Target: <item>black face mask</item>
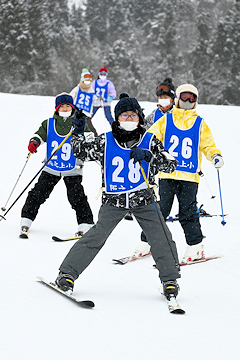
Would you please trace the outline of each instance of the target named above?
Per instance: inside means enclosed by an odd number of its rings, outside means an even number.
[[[146,130],[140,124],[135,130],[131,131],[127,131],[119,127],[118,121],[114,121],[112,124],[112,133],[114,137],[119,143],[123,143],[134,140],[138,141],[143,134],[144,134]]]

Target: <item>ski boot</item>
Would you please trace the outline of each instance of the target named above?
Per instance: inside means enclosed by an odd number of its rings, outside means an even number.
[[[129,220],[132,221],[133,219],[132,213],[130,211],[128,212],[127,213],[124,218],[125,220]]]
[[[169,281],[164,281],[162,282],[163,290],[163,295],[168,299],[166,300],[171,300],[171,296],[172,297],[176,298],[178,294],[179,288],[179,286],[176,280],[167,280]]]
[[[69,293],[71,295],[73,291],[74,284],[74,280],[75,280],[71,275],[60,272],[58,276],[55,281],[56,285],[63,291]]]
[[[78,229],[76,233],[75,232],[75,237],[80,237],[84,235],[94,224],[82,223],[78,225]]]
[[[29,227],[26,226],[22,226],[21,229],[21,234],[18,236],[23,239],[28,239],[28,233]]]
[[[24,217],[22,217],[21,220],[20,224],[21,230],[21,234],[18,236],[23,239],[27,239],[28,237],[28,232],[30,228],[33,221],[31,219]]]
[[[205,258],[204,247],[204,246],[202,243],[202,242],[195,245],[188,245],[184,256],[182,259],[181,263],[184,264],[188,264],[188,262],[200,260]]]
[[[136,258],[140,258],[145,256],[147,255],[151,255],[150,250],[150,245],[147,243],[149,242],[141,241],[140,242],[137,247],[136,247],[134,252],[132,256],[132,257]]]

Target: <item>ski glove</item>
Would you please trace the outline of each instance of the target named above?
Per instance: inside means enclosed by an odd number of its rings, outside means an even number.
[[[133,163],[139,162],[143,160],[144,160],[149,163],[150,162],[152,157],[152,153],[149,150],[140,148],[134,148],[130,153],[130,159],[134,159]]]
[[[75,115],[74,119],[72,121],[72,125],[74,128],[73,133],[71,134],[76,135],[83,134],[84,132],[85,125],[86,121],[86,119],[82,111],[82,109],[78,110],[80,109],[76,108]]]
[[[77,119],[81,119],[84,115],[82,109],[79,109],[76,105],[75,108],[75,113],[74,114]]]
[[[113,100],[113,96],[111,95],[109,95],[107,99],[107,102],[111,102]]]
[[[30,140],[30,142],[28,146],[28,149],[31,154],[35,153],[37,152],[37,148],[39,145],[39,143],[35,140]]]
[[[163,159],[163,165],[161,171],[168,173],[170,173],[174,172],[177,166],[178,162],[168,151],[164,150],[159,153],[162,155]]]
[[[223,159],[221,155],[217,154],[218,155],[214,155],[212,158],[212,163],[216,169],[217,169],[221,168],[224,164],[224,163]]]

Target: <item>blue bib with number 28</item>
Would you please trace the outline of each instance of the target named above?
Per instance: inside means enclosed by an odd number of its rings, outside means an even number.
[[[129,192],[136,191],[141,189],[145,189],[147,186],[143,176],[140,168],[139,163],[133,164],[133,159],[130,159],[130,153],[132,149],[123,148],[117,143],[112,134],[112,132],[108,132],[106,135],[105,158],[105,179],[106,193],[114,193]],[[138,146],[139,148],[150,149],[151,141],[153,134],[146,132],[141,142]],[[145,173],[147,178],[149,174],[149,163],[142,161],[141,164]]]

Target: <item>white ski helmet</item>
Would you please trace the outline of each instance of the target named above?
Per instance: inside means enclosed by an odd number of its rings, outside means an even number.
[[[196,103],[198,100],[198,91],[196,87],[194,85],[190,84],[182,84],[184,85],[180,85],[176,90],[176,92],[175,105],[178,106],[179,104],[179,102],[180,94],[184,92],[188,92],[192,93],[197,96]]]

